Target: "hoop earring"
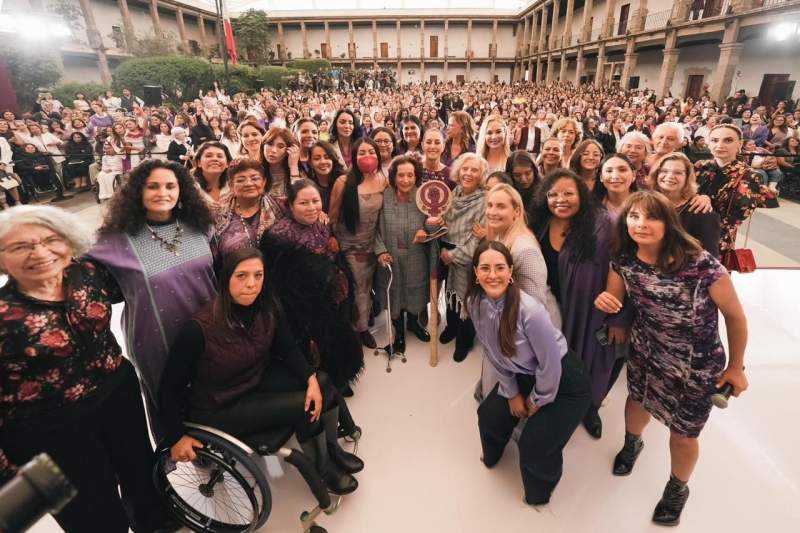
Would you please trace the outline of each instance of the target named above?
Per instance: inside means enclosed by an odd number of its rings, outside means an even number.
[[[514,283],[514,281],[513,277],[511,277],[509,283],[510,285]]]

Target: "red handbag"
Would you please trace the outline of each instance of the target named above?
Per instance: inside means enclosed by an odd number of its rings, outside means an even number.
[[[749,273],[755,271],[757,267],[752,249],[746,248],[749,237],[750,224],[752,219],[752,214],[748,221],[745,240],[743,248],[725,251],[722,256],[721,261],[723,265],[729,272],[734,271],[742,273]]]

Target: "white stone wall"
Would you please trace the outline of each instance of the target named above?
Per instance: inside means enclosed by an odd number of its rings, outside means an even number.
[[[514,24],[507,23],[503,24],[498,24],[497,37],[497,57],[514,57],[516,52],[517,39],[517,35],[514,34]],[[520,26],[519,32],[523,32],[523,26]],[[491,38],[491,25],[489,30],[490,40]]]

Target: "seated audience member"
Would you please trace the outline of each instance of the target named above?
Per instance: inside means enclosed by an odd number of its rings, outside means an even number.
[[[363,469],[363,461],[339,447],[337,436],[338,404],[327,376],[314,371],[296,345],[289,325],[278,304],[269,281],[266,277],[263,257],[256,248],[242,248],[226,257],[220,277],[220,292],[214,299],[199,309],[180,328],[171,347],[159,391],[159,410],[166,435],[161,445],[170,446],[173,461],[193,461],[200,443],[183,432],[182,421],[187,420],[216,428],[244,440],[265,431],[289,426],[293,428],[303,451],[314,463],[328,490],[338,496],[356,491],[358,484],[352,474]]]

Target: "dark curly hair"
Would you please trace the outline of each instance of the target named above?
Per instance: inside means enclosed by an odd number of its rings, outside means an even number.
[[[421,162],[415,157],[402,155],[394,158],[390,166],[388,179],[391,187],[395,188],[396,178],[399,166],[402,164],[411,164],[414,168],[416,180],[415,181],[415,186],[418,187],[422,184],[423,174],[423,167]]]
[[[200,161],[203,153],[212,147],[221,150],[224,154],[227,162],[229,165],[233,159],[227,146],[218,141],[213,140],[202,143],[195,155],[194,160],[195,167],[193,173],[194,176],[201,187],[201,188],[207,192],[209,191],[207,182],[200,167]],[[228,170],[226,167],[219,179],[219,187],[222,188],[227,184],[228,178]]]
[[[530,227],[539,240],[543,239],[553,215],[549,208],[546,195],[559,180],[564,179],[572,180],[578,190],[579,204],[579,210],[571,220],[565,242],[565,246],[569,246],[575,253],[579,260],[588,260],[594,255],[596,242],[595,234],[596,224],[600,222],[600,210],[596,200],[582,179],[572,171],[565,169],[557,169],[549,174],[542,183],[538,190],[535,203],[529,213]]]
[[[146,211],[143,204],[143,190],[146,182],[153,171],[160,168],[170,170],[175,174],[179,185],[179,201],[174,213],[180,221],[205,233],[213,223],[213,216],[188,170],[176,162],[153,159],[142,162],[130,172],[110,201],[108,210],[102,225],[97,232],[101,235],[116,232],[134,235],[146,224]]]

